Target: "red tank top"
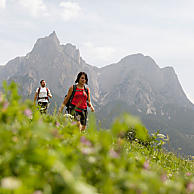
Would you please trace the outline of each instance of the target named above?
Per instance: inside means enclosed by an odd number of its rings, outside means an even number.
[[[73,98],[71,103],[77,107],[81,109],[87,109],[87,94],[85,90],[86,89],[80,89],[76,87],[76,90]],[[82,110],[76,109],[74,110],[81,112],[82,112]]]

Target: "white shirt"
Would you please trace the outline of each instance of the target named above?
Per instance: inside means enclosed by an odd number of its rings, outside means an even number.
[[[47,94],[47,92],[46,87],[40,87],[39,97],[38,95],[37,98],[39,98],[38,97],[43,99],[38,99],[38,103],[39,102],[48,102],[48,100],[43,97],[48,97]],[[51,94],[49,88],[48,90],[48,94]],[[38,93],[39,88],[37,88],[36,93]]]

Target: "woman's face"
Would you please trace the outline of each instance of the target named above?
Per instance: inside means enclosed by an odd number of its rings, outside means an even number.
[[[81,84],[85,84],[86,82],[85,76],[86,75],[82,74],[79,80],[80,85]]]

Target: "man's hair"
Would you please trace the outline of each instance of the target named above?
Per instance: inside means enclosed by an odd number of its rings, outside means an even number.
[[[40,83],[41,85],[43,81],[44,81],[46,80],[41,80]]]
[[[84,75],[85,75],[86,84],[88,84],[88,78],[86,73],[84,72],[80,72],[77,76],[77,80],[76,78],[75,83],[78,83],[81,76]]]

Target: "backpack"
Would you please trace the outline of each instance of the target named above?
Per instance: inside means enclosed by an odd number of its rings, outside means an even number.
[[[72,105],[71,103],[73,99],[74,95],[76,91],[77,85],[73,85],[73,90],[71,95],[66,105],[66,110],[69,111]],[[84,85],[84,89],[87,95],[87,102],[88,100],[88,87],[87,89]],[[65,97],[67,96],[66,94]]]
[[[49,102],[48,93],[48,88],[46,88],[47,93],[47,97],[39,97],[40,90],[41,88],[39,86],[38,93],[37,101],[40,99],[47,99]]]

